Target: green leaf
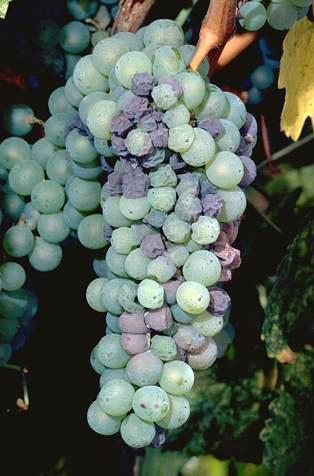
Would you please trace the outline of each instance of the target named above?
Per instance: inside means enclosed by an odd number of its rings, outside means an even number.
[[[0,18],[4,19],[6,15],[9,5],[9,4],[11,0],[0,0]]]
[[[274,357],[279,361],[283,363],[289,363],[293,362],[295,357],[289,345],[291,336],[295,330],[297,325],[300,326],[301,318],[304,323],[312,319],[312,312],[314,300],[314,220],[310,220],[302,231],[297,235],[288,248],[286,254],[279,267],[276,281],[270,293],[266,309],[266,317],[263,326],[262,334],[266,344],[266,349],[269,357]]]

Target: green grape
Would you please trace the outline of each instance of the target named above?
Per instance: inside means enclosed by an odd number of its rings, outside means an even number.
[[[15,291],[19,289],[24,285],[26,278],[26,274],[23,267],[20,264],[12,262],[6,262],[0,266],[0,277],[2,284],[2,289],[6,291]]]
[[[66,149],[70,157],[78,163],[85,164],[89,163],[94,160],[98,157],[98,153],[89,141],[88,137],[80,133],[78,129],[74,129],[66,136]]]
[[[29,203],[26,203],[23,209],[21,217],[25,225],[32,231],[34,231],[37,227],[37,225],[40,214],[37,210],[33,207],[32,202],[27,202]]]
[[[31,193],[31,198],[33,205],[39,212],[44,213],[56,213],[62,209],[65,199],[65,195],[63,187],[57,183],[51,180],[43,180],[35,185]]]
[[[102,91],[106,92],[109,88],[108,81],[105,77],[100,74],[93,64],[92,55],[86,55],[81,58],[76,65],[74,69],[73,76],[73,80],[75,85],[80,92],[84,95],[88,94],[95,91]]]
[[[267,19],[270,26],[277,30],[281,31],[289,28],[296,22],[298,18],[298,14],[297,7],[293,5],[288,1],[282,3],[275,3],[277,4],[271,2],[268,6],[267,11]]]
[[[218,281],[221,273],[221,265],[219,260],[214,253],[210,252],[206,250],[199,250],[201,251],[196,251],[189,256],[183,267],[183,275],[186,281],[194,281],[199,283],[207,287],[211,286]]]
[[[218,334],[222,329],[224,325],[224,321],[222,316],[216,316],[211,314],[207,311],[206,311],[194,317],[192,325],[196,328],[199,333],[206,337],[212,337]]]
[[[12,191],[12,192],[5,193],[2,200],[2,204],[1,204],[4,215],[10,217],[11,220],[15,221],[19,219],[22,212],[24,208],[25,204],[23,197],[20,196]]]
[[[100,388],[101,388],[107,383],[110,381],[117,379],[121,380],[125,379],[126,369],[124,368],[122,369],[105,369],[101,375],[100,378]]]
[[[163,116],[162,119],[163,122],[170,130],[178,126],[185,125],[183,124],[188,124],[190,120],[190,113],[189,111],[184,104],[178,104],[178,105],[166,111]]]
[[[91,281],[87,288],[86,293],[86,299],[90,307],[94,310],[100,312],[106,312],[107,309],[103,301],[103,289],[104,285],[108,282],[108,279],[104,277],[100,277],[95,279]]]
[[[112,247],[111,247],[107,250],[106,255],[106,263],[109,269],[113,273],[117,276],[122,277],[128,277],[128,272],[127,274],[125,264],[127,256],[116,253]]]
[[[174,319],[178,322],[182,324],[188,324],[192,323],[193,319],[196,316],[187,313],[182,310],[178,304],[173,304],[175,305],[171,306],[171,312]]]
[[[162,256],[158,256],[158,257],[154,259],[148,264],[147,269],[147,275],[148,277],[156,280],[160,283],[165,283],[171,279],[175,275],[176,271],[176,267],[174,263],[166,257]]]
[[[312,4],[312,0],[290,0],[291,3],[298,7],[308,7]]]
[[[79,164],[71,159],[70,164],[70,166],[72,171],[76,176],[85,180],[95,180],[103,171],[102,167],[98,160],[93,161],[88,163],[89,164]]]
[[[247,114],[246,109],[246,108],[243,102],[238,96],[234,94],[229,92],[224,92],[225,96],[227,99],[229,104],[229,108],[228,113],[226,117],[226,119],[234,123],[239,130],[245,123]]]
[[[97,102],[105,100],[110,99],[110,98],[109,94],[102,92],[92,92],[86,96],[82,99],[79,105],[79,112],[80,118],[84,124],[87,124],[87,117],[89,113],[92,108]],[[97,150],[96,146],[95,147]]]
[[[163,76],[168,75],[173,75],[177,73],[181,72],[185,70],[185,65],[183,59],[179,50],[168,46],[161,46],[155,50],[153,57],[153,73],[154,77],[158,79]]]
[[[207,86],[205,97],[203,101],[196,110],[196,117],[199,119],[203,119],[207,117],[213,117],[218,119],[226,116],[228,111],[228,101],[223,91],[222,91],[217,87],[211,84]]]
[[[164,290],[162,286],[158,283],[150,279],[144,279],[139,285],[137,291],[137,295],[139,303],[144,307],[151,309],[156,309],[160,307],[164,304]]]
[[[8,170],[10,170],[14,165],[20,161],[24,160],[31,159],[31,148],[29,144],[23,139],[19,137],[9,137],[3,141],[0,145],[0,164]]]
[[[190,408],[189,401],[184,397],[179,396],[169,395],[170,403],[170,408],[168,413],[163,419],[158,421],[158,425],[162,428],[169,430],[174,430],[184,425],[188,419],[190,415]]]
[[[88,26],[78,21],[73,21],[68,23],[61,29],[59,38],[59,42],[64,51],[69,53],[76,54],[80,53],[87,49],[89,45],[90,39],[90,34]]]
[[[117,229],[113,230],[111,240],[112,247],[116,253],[128,255],[134,248],[140,244],[134,233],[130,228],[126,227],[122,227]]]
[[[190,314],[199,314],[205,311],[209,304],[210,300],[210,296],[208,291],[205,286],[197,282],[193,281],[186,281],[179,286],[177,292],[176,297],[178,305],[182,308],[182,310]]]
[[[104,372],[105,368],[105,366],[100,363],[96,357],[96,350],[97,346],[91,351],[90,356],[90,364],[94,371],[96,372],[100,375]]]
[[[220,121],[223,126],[224,130],[216,139],[215,142],[219,150],[223,151],[236,152],[240,144],[240,135],[239,131],[233,122],[225,119],[221,119]]]
[[[168,84],[166,84],[162,83],[154,87],[151,94],[156,106],[162,110],[166,110],[170,109],[176,105],[178,101],[178,98],[173,88]]]
[[[227,190],[218,190],[218,194],[220,198],[224,201],[224,205],[219,215],[218,216],[218,220],[224,223],[231,222],[235,220],[239,219],[244,212],[246,207],[246,197],[243,191],[238,187],[234,187],[233,189]]]
[[[60,210],[60,212],[56,213],[40,215],[38,222],[38,233],[45,241],[53,243],[58,243],[64,241],[70,233],[70,229],[64,220],[63,214]]]
[[[180,45],[179,49],[186,67],[188,67],[195,53],[196,49],[195,45],[185,44],[181,46]],[[204,79],[207,79],[209,71],[209,63],[207,59],[208,58],[205,58],[199,67],[198,71]]]
[[[206,174],[209,181],[218,187],[225,189],[229,189],[233,188],[240,183],[243,177],[244,171],[243,165],[241,159],[235,154],[231,152],[223,151],[217,154],[212,162],[206,165]]]
[[[120,335],[115,334],[111,334],[103,337],[99,342],[96,347],[95,351],[95,355],[99,362],[103,365],[109,368],[116,369],[122,368],[126,365],[130,358],[130,357],[121,346],[121,339]],[[107,285],[109,284],[105,284],[105,289]]]
[[[183,101],[187,108],[191,111],[198,107],[203,101],[205,96],[206,88],[204,80],[201,75],[197,72],[193,71],[187,71],[179,73],[175,76],[180,83],[183,89]]]
[[[16,257],[21,257],[25,256],[31,252],[34,246],[34,236],[32,232],[23,224],[18,224],[8,229],[5,234],[3,240],[3,247],[6,252],[11,256]]]
[[[168,164],[166,165],[160,165],[156,170],[149,173],[150,185],[153,187],[168,187],[166,186],[175,187],[177,184],[177,177],[174,171],[171,166]]]
[[[123,379],[112,379],[103,385],[97,397],[97,402],[101,409],[109,415],[114,416],[121,416],[127,414],[132,408],[132,402],[135,395],[135,391],[130,383]]]
[[[136,280],[140,281],[144,280],[147,276],[147,270],[148,266],[151,261],[151,259],[144,254],[140,248],[136,248],[127,255],[125,262],[125,269],[128,275],[132,278]]]
[[[65,223],[73,230],[77,230],[80,223],[86,215],[86,214],[81,212],[72,206],[70,202],[67,202],[64,207],[63,211],[63,215]]]
[[[18,327],[18,320],[14,318],[15,319],[7,319],[0,317],[0,335],[5,339],[11,340],[15,335],[17,333]]]
[[[148,57],[143,53],[139,51],[130,51],[121,56],[117,61],[114,68],[115,75],[119,83],[126,88],[129,89],[131,88],[132,79],[135,73],[152,73],[152,63]]]
[[[96,138],[109,140],[111,136],[111,126],[112,118],[116,115],[117,111],[117,106],[115,102],[107,100],[103,100],[96,103],[90,110],[87,116],[87,125],[91,132]]]
[[[51,115],[62,112],[64,113],[67,112],[68,103],[66,98],[65,95],[65,89],[63,86],[57,88],[49,95],[48,102],[48,108]]]
[[[137,284],[136,284],[132,281],[127,281],[122,285],[118,295],[118,301],[125,311],[132,313],[142,310],[142,306],[141,305],[137,303]]]
[[[151,443],[154,438],[155,434],[155,428],[153,424],[145,422],[139,418],[133,413],[132,413],[123,420],[121,426],[120,431],[123,441],[133,448],[141,448],[147,446]]]
[[[166,219],[164,223],[162,228],[165,236],[169,240],[175,243],[184,243],[189,239],[191,229],[191,225],[180,219],[179,219],[175,213],[171,213]]]
[[[110,196],[105,202],[102,206],[103,211],[103,215],[105,219],[106,223],[107,223],[113,227],[117,228],[130,225],[132,223],[120,212],[120,196]]]
[[[185,395],[190,392],[193,386],[194,382],[194,374],[192,368],[184,362],[180,361],[172,361],[164,364],[163,371],[159,383],[162,389],[166,392],[172,395],[179,396]]]
[[[130,49],[127,43],[121,39],[114,36],[110,38],[106,38],[98,42],[93,51],[92,56],[93,63],[96,68],[99,72],[105,76],[109,76],[110,72],[117,62],[117,61],[123,54],[127,53]]]
[[[119,204],[120,211],[123,216],[129,220],[135,221],[141,219],[149,212],[150,208],[150,204],[147,197],[135,198],[128,198],[121,196]]]
[[[65,146],[64,132],[66,121],[66,113],[58,112],[60,113],[53,114],[45,123],[44,127],[46,138],[54,145],[61,148]]]
[[[101,214],[92,214],[82,219],[79,224],[78,229],[78,238],[81,244],[87,248],[92,249],[100,249],[106,246],[107,242],[104,236],[104,232],[105,220]]]
[[[123,308],[119,303],[118,298],[120,287],[128,280],[124,279],[118,278],[116,279],[112,279],[104,284],[103,293],[103,303],[107,308],[109,312],[118,316],[123,313]]]
[[[108,158],[113,157],[114,155],[106,139],[102,139],[95,137],[94,140],[94,145],[95,149],[99,152],[99,154],[103,155]]]
[[[100,202],[100,198],[101,186],[99,182],[93,181],[87,181],[82,179],[76,176],[69,184],[68,193],[68,198],[72,206],[77,209],[83,212],[90,212],[94,210],[99,206]]]
[[[162,212],[168,212],[173,209],[176,202],[176,192],[174,188],[170,187],[155,187],[148,191],[147,199],[150,205],[155,209]],[[148,214],[149,208],[147,212]]]
[[[13,104],[4,112],[3,117],[3,123],[5,127],[12,135],[17,136],[24,136],[28,134],[32,130],[33,126],[34,112],[30,107],[24,104]]]
[[[31,158],[35,161],[39,163],[45,171],[49,158],[53,155],[52,154],[57,151],[57,147],[55,146],[44,137],[35,142],[32,147],[31,152]]]
[[[179,47],[183,45],[184,41],[184,33],[181,27],[174,21],[166,19],[161,19],[153,22],[148,25],[145,30],[143,39],[145,47],[151,44],[166,45],[174,47]]]
[[[214,157],[215,152],[216,148],[215,142],[211,136],[208,132],[200,128],[194,128],[195,138],[190,148],[186,151],[181,154],[183,160],[189,165],[195,167],[200,167],[206,164],[211,161]]]
[[[122,419],[122,417],[113,417],[108,415],[101,409],[96,401],[90,405],[87,414],[87,420],[88,424],[92,430],[99,434],[108,436],[119,432],[120,427]]]
[[[148,133],[138,128],[130,131],[127,136],[125,140],[125,144],[131,155],[135,156],[140,157],[144,155],[152,149],[152,145],[150,137]]]
[[[164,390],[157,386],[146,386],[141,388],[136,391],[133,399],[132,406],[135,413],[140,419],[145,421],[151,423],[157,422],[166,416],[169,410],[170,406],[170,402],[169,398],[167,394]]]
[[[136,35],[142,42],[143,43],[144,34],[147,28],[145,25],[144,27],[142,27],[135,33]],[[108,1],[114,3],[116,3],[116,0],[106,0],[108,3]]]
[[[1,342],[3,343],[0,343],[0,365],[1,367],[5,365],[10,359],[12,354],[12,348],[10,344],[5,342]]]
[[[108,312],[106,314],[106,323],[108,327],[112,332],[117,334],[121,334],[121,330],[119,324],[119,318],[116,316]],[[122,370],[120,369],[119,369],[121,374]],[[125,369],[123,369],[123,371],[125,374]],[[124,284],[123,284],[122,287],[126,285]],[[124,377],[124,375],[123,374],[123,379]],[[119,295],[120,297],[120,292]]]
[[[36,162],[32,160],[25,160],[14,165],[14,167],[10,170],[8,180],[9,180],[9,184],[13,191],[20,195],[27,196],[31,195],[32,190],[37,183],[41,182],[44,178],[44,172],[41,166]]]
[[[265,7],[258,1],[250,1],[240,6],[239,13],[240,18],[239,22],[243,28],[249,31],[256,31],[263,27],[266,21],[267,16]]]
[[[62,258],[62,249],[59,245],[47,242],[40,237],[36,237],[34,247],[32,251],[29,255],[29,261],[33,268],[39,271],[46,272],[51,271],[58,267],[61,262]]]
[[[155,355],[150,351],[148,351],[143,353],[135,355],[128,361],[126,369],[126,377],[128,381],[135,385],[139,387],[143,387],[149,385],[153,385],[157,384],[162,374],[163,366],[163,362]]]
[[[151,345],[150,351],[153,353],[163,361],[170,361],[176,358],[177,353],[177,349],[174,341],[171,337],[156,335],[152,338]]]
[[[72,174],[72,172],[68,153],[63,149],[55,152],[50,156],[47,162],[46,167],[46,171],[48,178],[59,184],[63,186],[65,185],[68,179]]]
[[[23,315],[27,307],[28,301],[29,296],[25,289],[19,289],[19,290],[7,292],[3,290],[0,294],[0,315],[8,319],[20,319]]]
[[[195,222],[200,215],[202,211],[202,207],[200,199],[194,195],[185,194],[180,196],[176,204],[175,211],[176,215],[181,219],[189,223]]]
[[[136,34],[131,32],[126,32],[122,31],[115,34],[113,38],[121,40],[128,46],[130,50],[135,51],[141,50],[144,46],[142,39]]]
[[[189,124],[183,124],[169,129],[168,147],[172,150],[176,152],[181,153],[186,152],[192,145],[194,141],[196,136],[195,131],[196,129],[192,128]]]
[[[73,76],[70,76],[65,84],[64,94],[68,102],[71,105],[76,108],[79,107],[80,103],[82,100],[84,96],[83,95],[79,90],[74,82]]]
[[[191,225],[192,229],[192,239],[197,243],[201,245],[207,245],[213,243],[217,240],[220,233],[220,227],[219,223],[217,219],[206,216],[200,216],[196,222]]]

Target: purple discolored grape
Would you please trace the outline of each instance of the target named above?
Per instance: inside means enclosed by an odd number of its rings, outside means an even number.
[[[149,349],[150,345],[150,334],[135,334],[123,333],[121,337],[121,345],[126,352],[131,355],[139,354],[145,352]]]
[[[174,170],[178,170],[182,169],[186,167],[186,163],[180,158],[179,154],[175,154],[172,154],[169,159],[169,163]]]
[[[183,277],[179,277],[176,279],[171,280],[161,285],[164,289],[165,293],[165,300],[167,304],[172,305],[176,303],[176,294],[178,287],[182,284],[183,280]]]
[[[244,156],[240,156],[241,161],[243,165],[244,171],[244,173],[241,181],[239,184],[240,187],[244,187],[248,186],[255,180],[257,172],[256,170],[256,166],[254,162],[251,158]]]
[[[160,228],[163,226],[164,222],[167,217],[167,214],[165,213],[152,208],[148,214],[144,217],[143,222],[148,224],[156,228]]]
[[[156,258],[156,257],[161,255],[163,252],[165,248],[163,241],[160,234],[154,233],[155,234],[148,235],[144,238],[140,245],[140,249],[141,249],[144,255],[150,258]]]
[[[255,144],[258,130],[258,127],[257,122],[255,118],[252,114],[248,113],[247,114],[245,123],[243,126],[240,130],[240,132],[241,136],[245,139],[247,143]]]
[[[155,149],[152,153],[145,157],[141,160],[141,163],[144,168],[151,168],[155,167],[164,161],[166,157],[165,150],[162,148],[155,148]]]
[[[167,147],[168,143],[168,130],[163,124],[159,124],[157,128],[150,133],[150,137],[153,144],[156,147],[162,148],[163,147]]]
[[[247,142],[245,138],[241,137],[240,138],[240,144],[236,152],[235,153],[240,156],[244,156],[251,157],[253,152],[253,145],[249,142]]]
[[[200,181],[198,176],[189,172],[188,173],[181,175],[178,177],[180,181],[176,189],[179,196],[185,194],[198,195],[200,191]]]
[[[208,340],[207,338],[198,332],[196,328],[191,325],[180,325],[177,332],[173,337],[177,345],[184,350],[189,353],[199,353],[207,346]]]
[[[170,85],[174,92],[177,97],[178,97],[182,96],[183,92],[183,88],[180,82],[172,75],[169,75],[165,76],[159,77],[158,84],[166,84]]]
[[[109,242],[111,241],[112,234],[113,230],[111,226],[107,224],[104,227],[104,232],[103,234],[105,239]]]
[[[103,170],[104,171],[108,173],[111,173],[113,170],[112,166],[110,165],[105,157],[101,155],[102,156],[99,156],[100,163]]]
[[[219,214],[224,204],[223,200],[216,194],[208,194],[201,198],[201,203],[203,211],[203,214],[207,216],[216,218]]]
[[[106,181],[105,187],[110,196],[122,195],[122,180],[123,176],[121,173],[117,172],[112,172],[114,173],[109,174],[107,178],[107,183]]]
[[[218,137],[219,135],[223,133],[224,129],[224,127],[221,122],[217,119],[212,117],[207,117],[205,118],[197,121],[197,126],[202,129],[203,129],[209,133],[214,139]]]
[[[227,292],[224,290],[220,288],[210,288],[209,291],[210,297],[210,301],[208,309],[211,314],[216,315],[222,315],[225,313],[229,306],[231,301],[229,296]]]
[[[123,112],[119,112],[116,116],[113,117],[111,124],[111,132],[121,137],[125,137],[128,133],[134,126],[134,125]]]
[[[156,81],[153,75],[149,73],[145,72],[143,73],[137,73],[133,76],[132,81],[131,89],[134,94],[138,96],[149,96],[149,95],[156,83]]]
[[[132,313],[124,313],[120,316],[119,321],[119,327],[123,333],[136,334],[147,334],[148,330],[144,320],[144,310],[143,310]]]
[[[172,325],[173,321],[170,308],[167,306],[163,306],[158,309],[145,312],[144,317],[145,322],[148,327],[156,331],[161,332],[167,329]]]
[[[136,169],[129,173],[123,175],[122,182],[122,191],[123,195],[127,198],[137,198],[146,197],[149,185],[149,177],[143,173],[140,169]]]
[[[158,126],[158,125],[155,119],[150,115],[146,116],[144,116],[141,120],[138,125],[141,130],[151,133],[151,132],[156,130]]]
[[[115,153],[120,156],[125,157],[129,156],[129,152],[125,144],[125,140],[122,138],[114,134],[112,134],[111,139],[112,148]]]
[[[122,110],[129,120],[136,124],[144,117],[151,113],[152,109],[149,103],[148,99],[140,97],[133,97],[132,99],[122,106]]]

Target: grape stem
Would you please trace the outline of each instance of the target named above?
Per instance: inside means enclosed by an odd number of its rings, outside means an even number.
[[[156,0],[120,0],[118,9],[112,29],[113,33],[122,31],[135,32],[140,28],[147,14],[154,4]]]
[[[232,36],[235,30],[235,25],[237,10],[237,0],[211,0],[208,10],[202,24],[198,41],[195,53],[191,61],[190,66],[193,70],[197,71],[201,63],[207,56],[210,64],[210,76],[213,73],[219,58],[226,43]]]
[[[100,23],[96,20],[91,18],[86,18],[85,21],[85,23],[89,24],[95,27],[96,29],[96,31],[101,31],[101,27]]]
[[[42,126],[45,124],[45,121],[42,120],[34,116],[28,116],[25,121],[27,125],[28,124],[38,124]]]
[[[193,10],[193,9],[197,4],[199,0],[192,0],[192,4],[191,6],[187,8],[183,8],[179,13],[175,19],[175,21],[179,26],[183,27],[188,18]]]

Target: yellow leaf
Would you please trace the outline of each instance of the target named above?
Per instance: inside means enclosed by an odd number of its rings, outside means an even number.
[[[307,18],[304,18],[293,25],[285,37],[283,44],[283,55],[281,60],[278,87],[286,89],[285,101],[281,117],[281,129],[286,135],[294,140],[298,139],[301,133],[306,118],[310,117],[314,126],[314,22],[309,21]]]

